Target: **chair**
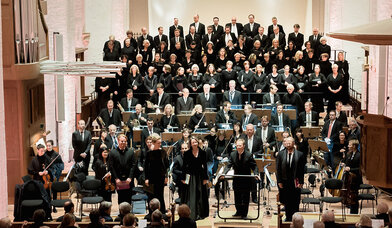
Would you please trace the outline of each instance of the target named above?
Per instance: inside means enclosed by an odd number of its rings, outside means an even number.
[[[314,174],[310,174],[308,177],[308,185],[307,183],[305,184],[309,187],[307,188],[302,188],[301,191],[301,195],[308,195],[306,196],[312,195],[312,197],[305,197],[302,199],[302,203],[304,207],[304,211],[306,211],[306,206],[312,204],[314,205],[314,210],[316,210],[315,207],[316,204],[320,205],[320,201],[318,198],[314,198],[313,192],[315,187],[316,187],[316,177]],[[309,188],[310,186],[312,189],[311,191]]]
[[[40,209],[44,209],[43,207],[44,201],[41,194],[40,189],[39,190],[33,180],[29,182],[26,182],[26,183],[23,189],[21,205],[21,210],[22,220],[25,220],[32,221],[32,217],[35,210]]]
[[[364,193],[364,190],[367,190],[367,193],[369,193],[369,190],[373,189],[373,186],[368,184],[360,184],[359,189],[360,191],[361,189],[361,193]]]
[[[143,187],[133,187],[132,190],[135,194],[131,196],[132,206],[132,213],[137,214],[144,214],[146,213],[148,208],[147,206],[147,202],[148,198],[143,189]]]
[[[26,175],[22,177],[23,183],[25,183],[31,180],[33,180],[31,176],[30,175]]]
[[[83,203],[84,204],[98,204],[102,202],[103,201],[103,197],[99,196],[97,196],[97,193],[101,185],[101,181],[96,179],[87,179],[82,183],[83,189],[84,190],[80,191],[80,195],[82,196],[81,200],[80,211],[80,216],[82,220]],[[80,183],[76,183],[77,186]]]
[[[61,199],[61,193],[63,192],[67,192],[70,188],[69,183],[67,182],[53,182],[52,185],[51,189],[54,194],[60,193],[60,199],[52,200],[51,205],[56,208],[57,207],[64,207],[65,202],[70,201],[72,200],[68,199]]]
[[[332,178],[325,180],[325,188],[328,190],[341,190],[343,185],[343,181],[338,179]],[[345,207],[343,203],[342,202],[343,198],[341,197],[335,197],[333,196],[329,197],[325,196],[320,198],[320,201],[323,202],[332,204],[333,203],[341,203],[343,222],[345,219]]]
[[[359,188],[361,191],[360,195],[359,193],[358,196],[358,200],[361,202],[360,207],[360,214],[362,209],[363,200],[367,200],[365,201],[371,200],[372,202],[372,206],[373,216],[374,214],[374,200],[376,203],[376,207],[378,203],[377,197],[378,193],[378,190],[371,185],[365,184],[361,184]],[[375,193],[373,194],[369,193],[369,190],[374,188],[375,189]],[[364,190],[367,190],[367,193],[364,193]]]

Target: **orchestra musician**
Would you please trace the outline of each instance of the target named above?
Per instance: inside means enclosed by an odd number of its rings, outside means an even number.
[[[45,153],[45,146],[41,144],[37,144],[37,155],[33,158],[28,167],[28,173],[33,176],[33,179],[39,181],[43,183],[44,181],[42,177],[43,176],[49,174],[49,170],[45,170],[45,167],[50,163],[50,159]]]
[[[223,104],[223,109],[219,110],[216,115],[215,123],[217,124],[222,123],[228,123],[233,124],[237,121],[233,111],[231,111],[231,104],[229,101],[225,101]]]
[[[162,131],[168,132],[169,131],[179,131],[180,125],[179,121],[177,117],[174,113],[174,112],[173,108],[171,104],[167,104],[164,109],[164,115],[161,117],[159,125]]]
[[[172,174],[173,180],[177,187],[178,187],[178,192],[180,200],[183,196],[185,186],[184,183],[181,182],[181,178],[183,174],[183,163],[184,153],[189,150],[189,143],[187,143],[183,142],[183,143],[179,145],[181,146],[180,153],[175,157],[173,165],[173,169]]]
[[[195,106],[192,112],[190,120],[188,126],[189,124],[189,127],[192,131],[197,129],[200,128],[207,128],[208,126],[205,116],[203,113],[202,106],[198,104],[198,105]]]
[[[133,107],[135,107],[138,103],[139,105],[139,101],[138,99],[133,97],[133,90],[131,89],[127,89],[126,93],[126,97],[122,98],[120,102],[121,106],[123,107],[125,111],[131,111]]]
[[[101,184],[100,189],[98,193],[99,196],[103,197],[104,201],[111,202],[112,202],[112,191],[109,186],[107,190],[106,187],[110,185],[111,183],[114,187],[114,181],[110,172],[112,168],[112,164],[110,162],[110,156],[109,149],[105,147],[103,147],[99,149],[99,151],[98,156],[95,163],[94,163],[93,167],[92,167],[95,173],[95,179],[100,180]],[[108,178],[108,180],[105,179]]]
[[[92,137],[90,132],[87,130],[85,130],[86,126],[85,125],[85,121],[83,120],[79,120],[78,125],[78,130],[74,131],[72,135],[72,145],[74,149],[74,153],[73,157],[74,161],[80,164],[81,166],[81,170],[87,177],[88,173],[88,169],[90,161],[90,150],[92,141]],[[110,103],[113,105],[113,102]]]
[[[110,99],[107,103],[107,108],[102,109],[99,114],[99,115],[102,119],[105,126],[101,126],[103,127],[107,127],[112,124],[113,124],[118,128],[122,127],[121,126],[121,119],[122,119],[120,111],[118,109],[114,109],[114,102],[111,100]]]

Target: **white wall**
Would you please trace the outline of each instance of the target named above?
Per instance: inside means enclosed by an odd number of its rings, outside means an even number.
[[[212,19],[215,15],[220,18],[220,24],[224,26],[225,24],[230,22],[233,16],[237,16],[237,21],[244,24],[248,23],[248,14],[255,14],[255,21],[265,27],[265,34],[267,31],[267,27],[272,24],[271,19],[275,15],[278,19],[278,23],[283,25],[284,29],[287,34],[293,31],[293,25],[296,23],[300,24],[302,33],[307,37],[311,32],[311,17],[311,0],[293,0],[289,1],[279,0],[248,0],[244,1],[232,0],[222,0],[218,1],[204,0],[193,1],[173,0],[149,0],[149,24],[150,32],[153,36],[157,35],[157,28],[162,25],[166,34],[168,34],[169,28],[173,23],[173,17],[179,18],[179,24],[183,26],[186,34],[188,33],[189,24],[193,23],[193,15],[199,14],[200,18],[200,22],[207,26],[212,24]]]
[[[90,33],[90,39],[88,49],[85,53],[85,61],[94,62],[101,62],[103,57],[103,44],[107,41],[109,36],[113,35],[122,43],[126,36],[126,32],[129,28],[129,0],[107,0],[103,1],[89,0],[85,0],[85,32]],[[86,77],[85,90],[87,95],[94,90],[94,82],[95,78],[91,77]]]

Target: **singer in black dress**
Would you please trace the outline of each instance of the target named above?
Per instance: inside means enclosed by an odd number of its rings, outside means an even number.
[[[184,153],[183,164],[183,171],[182,182],[186,184],[185,191],[181,200],[181,201],[189,206],[191,210],[191,214],[190,217],[194,220],[202,219],[209,216],[209,207],[207,189],[208,174],[207,171],[207,161],[206,152],[199,147],[199,143],[196,137],[191,136],[191,149]],[[185,178],[188,176],[190,178]]]

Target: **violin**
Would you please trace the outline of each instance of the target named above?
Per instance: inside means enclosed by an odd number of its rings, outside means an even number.
[[[42,176],[42,178],[44,182],[44,188],[47,189],[51,189],[52,184],[50,174],[49,176],[49,172],[48,174]],[[59,153],[50,163],[49,165],[45,167],[44,163],[43,166],[44,169],[43,172],[47,171],[47,170],[54,162],[60,155]]]
[[[115,190],[115,186],[111,181],[111,174],[109,171],[103,178],[105,181],[105,190],[108,191],[113,191]]]

